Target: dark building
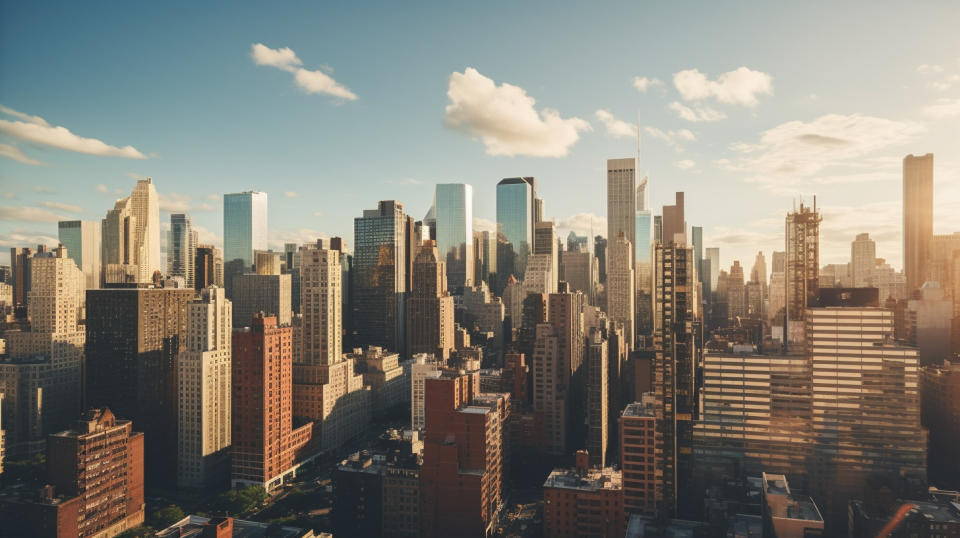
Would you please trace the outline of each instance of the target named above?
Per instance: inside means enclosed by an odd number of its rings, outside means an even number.
[[[811,301],[808,307],[879,307],[879,288],[833,288],[820,288],[817,293],[817,297],[815,301]]]
[[[185,344],[186,320],[186,306],[194,297],[194,289],[155,288],[144,285],[129,285],[135,287],[122,287],[87,291],[86,354],[86,407],[109,407],[113,412],[138,424],[145,436],[147,479],[150,483],[167,484],[176,479],[177,429],[177,359]]]
[[[599,268],[598,273],[598,279],[600,283],[606,283],[606,257],[607,239],[602,236],[598,235],[594,239],[594,254],[597,259]]]
[[[215,246],[202,244],[197,246],[195,257],[195,265],[194,288],[199,291],[211,285],[222,285],[217,282],[218,262],[222,265],[222,260],[218,260],[216,250]],[[218,270],[222,271],[222,267]]]

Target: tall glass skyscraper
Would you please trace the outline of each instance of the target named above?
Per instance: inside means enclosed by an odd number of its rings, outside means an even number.
[[[171,276],[182,277],[188,289],[194,287],[195,281],[195,262],[198,232],[193,229],[190,217],[186,214],[176,213],[170,215],[170,222],[171,228],[169,234],[167,253],[167,274]]]
[[[503,179],[497,184],[496,199],[496,217],[499,248],[498,253],[498,274],[504,282],[511,274],[522,281],[525,272],[527,259],[530,253],[532,246],[534,215],[534,194],[532,182],[520,177]]]
[[[473,221],[473,192],[471,184],[454,184],[436,184],[434,205],[437,247],[442,260],[446,262],[447,284],[449,290],[474,283]]]
[[[224,194],[224,262],[228,263],[237,259],[242,260],[245,270],[253,266],[254,250],[267,250],[267,194],[259,191],[246,191],[248,192]]]

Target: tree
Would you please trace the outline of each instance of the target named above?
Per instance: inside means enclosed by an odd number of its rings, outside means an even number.
[[[185,514],[179,506],[171,504],[150,514],[149,521],[151,526],[157,529],[163,529],[184,518]]]

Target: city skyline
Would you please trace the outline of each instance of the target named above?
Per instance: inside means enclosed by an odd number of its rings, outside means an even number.
[[[853,7],[831,7],[831,21],[816,37],[802,33],[804,19],[822,17],[825,6],[800,14],[783,7],[754,5],[751,12],[772,22],[754,36],[739,36],[706,55],[702,46],[726,35],[736,13],[710,13],[719,6],[704,8],[702,21],[670,7],[628,6],[601,32],[604,10],[587,20],[570,10],[550,21],[559,32],[545,32],[533,24],[536,6],[521,6],[493,26],[518,38],[511,43],[484,40],[402,62],[400,55],[420,52],[421,42],[384,25],[388,17],[364,21],[397,50],[336,47],[346,28],[326,27],[327,12],[306,10],[302,24],[251,9],[236,12],[236,27],[207,37],[201,31],[217,12],[197,10],[191,24],[178,26],[186,38],[164,49],[148,44],[164,23],[147,28],[147,39],[132,39],[123,23],[104,29],[105,37],[93,40],[73,23],[101,16],[122,23],[142,16],[169,17],[142,7],[106,14],[95,8],[5,6],[3,82],[0,86],[0,185],[0,264],[11,246],[56,243],[58,220],[99,220],[115,199],[132,191],[135,177],[152,177],[157,185],[164,233],[171,213],[189,213],[202,242],[222,246],[222,194],[252,189],[270,193],[269,247],[342,235],[352,248],[351,220],[379,199],[398,199],[415,218],[427,212],[436,183],[467,183],[474,188],[474,230],[493,228],[496,183],[506,177],[533,176],[560,237],[571,231],[606,235],[604,160],[636,156],[636,123],[639,117],[644,142],[638,176],[648,175],[652,212],[672,202],[674,190],[687,192],[688,226],[703,226],[703,246],[720,247],[721,267],[783,248],[782,219],[802,194],[808,204],[816,194],[823,214],[822,263],[844,263],[857,233],[869,233],[877,244],[877,256],[902,269],[901,160],[904,155],[934,153],[934,233],[950,232],[960,225],[960,165],[949,149],[958,135],[960,58],[949,24],[926,25],[925,39],[904,44],[883,37],[916,19],[950,21],[956,8],[932,6],[922,12],[891,6],[883,13],[868,14],[863,30],[840,23],[851,20]],[[499,96],[507,108],[484,124],[475,108]],[[681,30],[694,38],[677,49],[663,50],[659,38]],[[573,77],[535,65],[555,53],[567,62]],[[508,117],[517,122],[517,138],[506,140],[496,120]],[[456,39],[449,24],[429,27],[430,40]],[[16,24],[41,19],[56,40]],[[329,20],[353,21],[363,13],[333,9]],[[109,54],[111,39],[125,42],[125,55],[117,59]],[[599,34],[574,46],[558,35]],[[452,13],[432,9],[430,16],[439,21],[457,21]],[[620,54],[635,58],[627,62],[587,62]],[[414,10],[396,14],[401,21],[425,15]],[[109,84],[90,84],[90,72],[97,72]],[[306,21],[320,25],[326,32],[307,31]],[[70,94],[60,94],[63,80],[70,82]],[[478,14],[476,28],[493,17]],[[69,51],[55,44],[70,39]]]

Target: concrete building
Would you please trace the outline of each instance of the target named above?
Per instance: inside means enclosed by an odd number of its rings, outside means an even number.
[[[662,236],[662,243],[666,245],[673,243],[679,246],[686,246],[688,242],[686,231],[684,196],[684,192],[675,192],[675,205],[663,205]]]
[[[610,538],[625,536],[625,525],[621,472],[609,468],[589,469],[589,456],[586,451],[577,451],[575,469],[555,469],[543,484],[544,502],[544,537],[588,536]]]
[[[231,383],[232,305],[225,295],[225,290],[214,286],[201,290],[200,297],[187,304],[187,320],[186,345],[177,362],[178,374],[178,430],[177,485],[181,488],[215,488],[225,486],[228,482],[230,468],[228,451],[231,445]]]
[[[357,372],[362,375],[363,385],[370,388],[372,395],[372,413],[374,417],[383,417],[396,410],[405,408],[411,404],[411,396],[410,361],[400,362],[400,357],[398,353],[393,353],[371,345],[365,350],[355,349],[352,354],[347,354],[347,359],[353,361]]]
[[[727,294],[728,314],[730,319],[735,321],[738,318],[745,318],[747,315],[747,309],[746,292],[743,268],[736,259],[730,269],[727,280]]]
[[[447,275],[444,261],[439,258],[439,252],[432,240],[427,240],[420,248],[414,261],[413,278],[413,287],[407,298],[407,334],[408,354],[427,353],[446,359],[454,347],[454,299],[448,294]]]
[[[427,379],[440,377],[442,370],[442,363],[436,360],[433,355],[422,353],[413,356],[411,367],[411,430],[424,430],[426,423],[425,400],[426,396],[425,383]]]
[[[479,394],[479,372],[467,374],[446,373],[437,378],[426,380],[426,424],[421,481],[423,500],[422,535],[428,538],[443,536],[483,536],[492,532],[498,520],[498,514],[503,502],[503,487],[505,462],[504,439],[505,425],[509,419],[509,394]]]
[[[636,168],[636,160],[633,158],[607,159],[607,236],[611,243],[622,234],[631,247],[629,262],[630,269],[634,269],[633,253],[637,244],[636,231],[637,191]],[[608,255],[608,267],[607,272],[609,277],[611,260]]]
[[[269,492],[280,486],[295,475],[298,465],[298,454],[310,441],[314,425],[312,421],[295,428],[293,417],[293,367],[292,328],[278,326],[275,317],[257,316],[249,326],[232,333],[232,433],[232,458],[231,485],[261,485]]]
[[[144,519],[144,434],[133,431],[132,421],[116,419],[110,409],[95,409],[85,412],[72,428],[49,436],[47,442],[47,461],[48,481],[60,494],[80,498],[76,521],[71,533],[75,536],[95,536],[110,537],[141,525]]]
[[[960,446],[960,362],[952,362],[945,361],[941,364],[926,366],[920,372],[920,388],[922,407],[922,423],[929,433],[928,458],[928,468],[936,471],[929,476],[930,483],[941,488],[960,489],[960,461],[956,456],[957,447]]]
[[[20,319],[27,319],[27,305],[29,292],[31,285],[31,274],[30,265],[34,252],[31,248],[23,248],[15,247],[10,249],[11,270],[12,302],[15,318]],[[41,253],[46,251],[46,245],[38,245],[37,253]]]
[[[139,181],[129,197],[117,201],[113,210],[109,210],[101,225],[102,237],[101,241],[104,282],[113,283],[135,282],[144,283],[151,282],[155,271],[162,271],[161,261],[158,194],[151,178]]]
[[[587,406],[586,410],[587,430],[586,448],[590,455],[590,465],[602,468],[606,466],[606,459],[609,437],[609,410],[611,383],[619,382],[618,378],[611,379],[609,367],[609,343],[606,337],[606,331],[598,327],[592,327],[589,332],[586,352],[587,370],[586,374],[587,382]]]
[[[816,536],[823,535],[824,521],[816,505],[811,498],[792,493],[785,475],[762,473],[761,505],[765,535],[777,538]]]
[[[67,249],[70,257],[83,272],[85,280],[85,289],[99,288],[100,284],[102,268],[101,258],[102,254],[101,242],[102,238],[101,225],[100,221],[80,221],[58,221],[58,239],[61,245]]]
[[[870,238],[868,233],[857,234],[855,239],[851,244],[851,260],[850,265],[852,276],[852,287],[866,287],[875,286],[874,281],[873,274],[876,263],[876,243]]]
[[[174,212],[170,217],[170,228],[167,245],[167,276],[182,278],[187,287],[195,288],[196,270],[196,253],[198,241],[197,231],[193,227],[189,215]]]
[[[607,268],[606,295],[606,312],[610,319],[621,324],[624,328],[624,333],[628,336],[632,349],[635,339],[635,280],[634,271],[631,264],[633,257],[631,244],[625,235],[621,234],[609,243],[607,255],[608,264]]]
[[[300,357],[294,357],[293,378],[293,404],[295,416],[315,424],[311,449],[333,450],[361,434],[369,423],[373,408],[371,391],[364,386],[363,375],[357,371],[354,359],[342,355],[342,275],[339,250],[325,248],[321,240],[316,245],[304,246],[301,250],[300,272],[301,276],[302,350]]]
[[[656,515],[660,499],[657,486],[662,478],[655,453],[656,417],[656,399],[653,393],[644,393],[639,401],[628,404],[619,419],[620,435],[620,454],[623,484],[623,503],[625,514],[642,514],[652,517]]]
[[[81,323],[84,307],[85,276],[69,256],[69,251],[61,246],[50,252],[39,252],[30,257],[30,287],[27,310],[30,321],[29,330],[11,330],[4,335],[8,360],[0,363],[0,392],[7,394],[4,409],[8,450],[11,454],[24,455],[35,453],[42,449],[44,435],[66,428],[81,410],[81,398],[83,351],[86,338],[84,327]]]
[[[549,279],[545,289],[550,290],[556,290],[559,279],[559,254],[560,248],[556,234],[555,224],[551,221],[540,221],[535,224],[534,229],[534,237],[533,254],[538,256],[538,258],[545,258],[549,259]]]
[[[716,290],[718,283],[718,279],[720,268],[720,263],[719,248],[707,248],[706,251],[705,259],[710,261],[710,269],[711,271],[709,275],[710,281],[710,290]]]
[[[944,296],[944,291],[937,282],[925,282],[917,293],[917,298],[909,300],[907,306],[907,320],[909,328],[910,342],[919,348],[919,358],[922,365],[939,364],[951,357],[951,339],[953,312],[953,304],[951,300]]]
[[[532,254],[528,256],[525,277],[522,283],[522,291],[524,296],[533,293],[545,294],[557,292],[557,275],[553,270],[553,258],[551,254]]]
[[[186,318],[187,304],[194,299],[195,291],[190,289],[156,288],[133,284],[129,287],[87,290],[86,353],[86,407],[109,407],[117,414],[135,422],[144,433],[147,482],[172,486],[176,479],[177,435],[177,360],[186,342],[187,325]]]
[[[934,155],[930,153],[922,156],[907,155],[903,161],[903,234],[904,270],[906,277],[906,292],[910,294],[921,287],[925,280],[925,266],[930,256],[930,244],[933,234],[933,167]]]
[[[290,325],[292,318],[291,290],[292,284],[291,275],[278,273],[272,274],[263,274],[253,273],[237,274],[232,277],[231,299],[233,303],[233,328],[239,328],[248,324],[255,314],[260,312],[277,317],[279,325]]]
[[[786,250],[784,266],[785,282],[785,344],[802,345],[804,334],[805,310],[809,302],[816,297],[819,286],[819,226],[822,219],[815,205],[812,209],[801,204],[799,210],[789,213],[786,218]]]
[[[570,291],[579,291],[583,293],[590,304],[594,304],[595,292],[598,285],[596,258],[589,251],[565,251],[561,253],[560,274],[559,280],[567,282]]]
[[[224,287],[223,262],[222,251],[211,245],[197,244],[196,255],[194,265],[195,271],[194,288],[198,291],[213,285],[220,287]]]

